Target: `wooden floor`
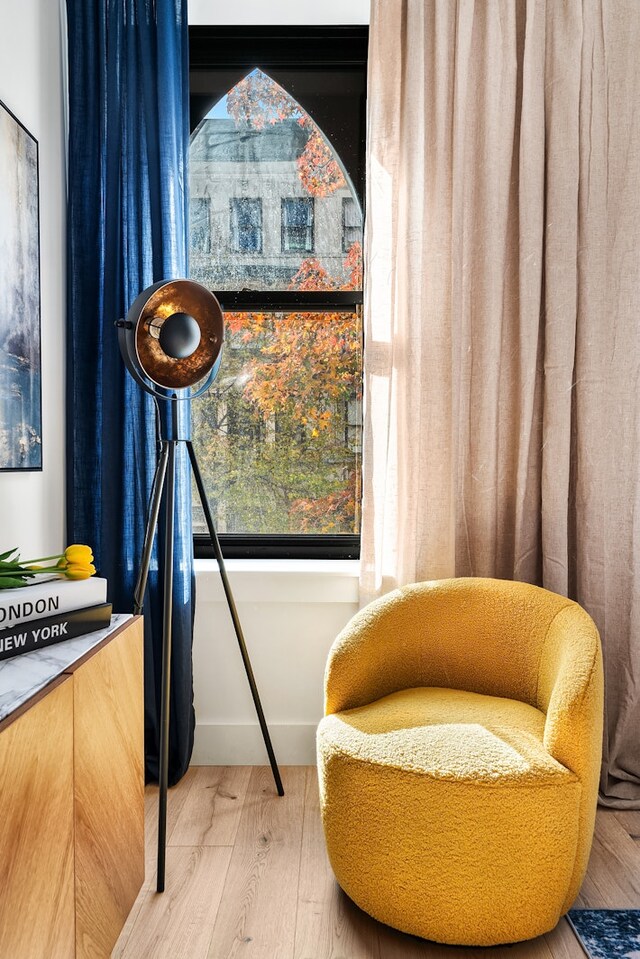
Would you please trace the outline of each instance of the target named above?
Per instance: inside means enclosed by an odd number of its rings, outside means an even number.
[[[361,912],[337,887],[326,858],[319,814],[316,770],[312,767],[285,767],[282,772],[286,795],[278,799],[268,767],[192,767],[181,783],[169,792],[167,879],[165,894],[155,894],[156,787],[147,789],[147,879],[113,953],[113,959],[307,959],[501,959],[585,959],[565,919],[547,936],[515,946],[477,950],[439,946],[392,931]],[[640,813],[599,810],[594,844],[588,874],[577,906],[640,908]]]

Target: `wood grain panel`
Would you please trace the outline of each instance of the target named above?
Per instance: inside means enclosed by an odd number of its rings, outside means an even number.
[[[640,845],[634,842],[618,820],[613,810],[598,810],[595,833],[588,869],[588,880],[598,889],[599,901],[594,903],[592,895],[588,904],[591,908],[640,908]]]
[[[634,841],[640,842],[640,810],[614,810],[615,817]]]
[[[317,769],[313,767],[308,770],[306,785],[300,875],[299,880],[295,942],[295,959],[333,959],[344,956],[350,959],[382,959],[378,945],[378,924],[363,912],[343,893],[334,877],[327,855],[320,815]]]
[[[232,851],[230,847],[181,847],[167,847],[166,873],[167,881],[165,892],[159,895],[155,891],[155,885],[146,885],[135,926],[123,949],[117,954],[124,959],[206,959],[207,953]]]
[[[71,679],[62,679],[46,689],[48,694],[3,730],[0,736],[0,920],[0,956],[15,959],[71,959],[74,955],[73,800],[73,688]]]
[[[205,766],[198,768],[185,802],[180,811],[174,829],[168,833],[170,845],[183,845],[187,846],[206,845],[230,846],[234,844],[252,767],[234,766],[223,767]]]
[[[145,879],[142,888],[122,930],[112,953],[111,959],[121,959],[125,954],[125,948],[136,924],[139,915],[147,899],[147,892],[155,888],[157,867],[158,785],[149,784],[145,790]],[[167,811],[167,834],[169,835],[174,827],[183,805],[187,798],[198,767],[190,767],[179,783],[169,789]],[[167,872],[167,886],[171,879]]]
[[[554,959],[585,959],[585,954],[569,923],[566,918],[562,918],[556,928],[544,936],[544,939],[547,944]],[[486,950],[490,954],[492,950]]]
[[[249,959],[293,959],[305,789],[306,767],[284,767],[281,771],[285,793],[284,797],[278,797],[269,767],[253,767],[220,906],[207,959],[229,959],[240,955]]]
[[[158,798],[158,786],[150,783],[145,790],[145,823],[146,877],[149,878],[151,871],[155,874],[157,863]],[[197,776],[199,767],[189,767],[184,777],[174,786],[168,789],[167,814],[167,836],[171,835],[181,814],[182,809],[187,800],[193,784]]]
[[[142,669],[142,619],[136,619],[95,655],[74,672],[74,732],[76,832],[75,837],[76,874],[76,956],[80,959],[105,959],[110,955],[144,879],[144,787]]]

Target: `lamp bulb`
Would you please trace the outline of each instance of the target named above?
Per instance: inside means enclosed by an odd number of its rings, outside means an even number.
[[[160,346],[165,354],[175,359],[183,359],[192,355],[198,348],[201,338],[200,328],[196,320],[189,314],[181,312],[176,312],[165,319],[160,328],[158,338]]]

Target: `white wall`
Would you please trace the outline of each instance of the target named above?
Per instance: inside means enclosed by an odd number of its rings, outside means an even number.
[[[20,3],[3,4],[0,14],[0,98],[39,142],[42,354],[43,472],[0,473],[0,552],[12,546],[20,546],[25,559],[52,553],[64,547],[64,361],[65,297],[65,169],[63,130],[63,99],[60,12],[57,0],[20,0]]]
[[[227,563],[231,582],[278,761],[282,764],[315,763],[315,729],[322,714],[324,669],[329,648],[340,630],[358,609],[358,562],[252,561],[235,560]],[[215,561],[196,561],[197,592],[194,649],[194,680],[196,727],[193,762],[205,764],[263,764],[267,759]],[[365,24],[369,22],[369,0],[275,0],[237,0],[233,5],[214,0],[189,0],[189,19],[191,24],[293,24]]]
[[[358,609],[358,562],[348,561],[254,561],[234,560],[227,563],[231,584],[277,757],[282,764],[306,764],[315,762],[315,729],[323,711],[323,680],[327,654],[334,638]],[[216,565],[213,561],[197,561],[197,593],[194,650],[194,687],[197,724],[193,762],[197,764],[265,764],[266,756],[239,650]]]

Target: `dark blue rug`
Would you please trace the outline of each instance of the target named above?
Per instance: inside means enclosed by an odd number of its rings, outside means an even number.
[[[568,918],[586,953],[593,959],[640,959],[640,910],[574,909],[569,912]]]

